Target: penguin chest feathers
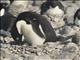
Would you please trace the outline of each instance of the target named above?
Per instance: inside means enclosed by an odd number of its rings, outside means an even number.
[[[16,26],[19,33],[19,34],[23,34],[23,35],[25,39],[28,43],[31,43],[31,45],[42,45],[44,43],[45,39],[41,38],[40,36],[35,33],[31,25],[32,24],[26,24],[26,22],[22,20],[18,22],[17,22]]]

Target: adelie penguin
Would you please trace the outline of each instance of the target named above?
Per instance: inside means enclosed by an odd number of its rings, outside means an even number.
[[[15,19],[16,21],[16,17],[12,16],[9,12],[8,14],[8,8],[10,4],[6,1],[7,2],[4,1],[2,2],[0,2],[0,35],[3,36],[10,36],[10,29],[11,29],[14,22]]]
[[[14,40],[18,40],[18,41],[22,40],[22,35],[25,36],[26,42],[27,40],[31,42],[32,45],[40,45],[44,43],[45,42],[55,42],[57,39],[55,32],[48,20],[44,17],[39,14],[38,14],[34,12],[24,12],[20,14],[19,14],[16,21],[15,22],[15,23],[12,29],[11,30],[11,34],[14,39]],[[41,26],[42,30],[41,32],[41,30],[39,26]],[[43,34],[42,32],[43,30]]]
[[[42,4],[40,8],[41,10],[40,14],[42,15],[49,9],[51,8],[49,7],[55,8],[56,6],[60,6],[58,7],[65,12],[64,6],[63,6],[59,0],[48,0]]]
[[[5,13],[6,3],[0,3],[0,25],[1,25],[1,21],[2,15],[3,17]],[[0,27],[1,30],[1,26]]]
[[[6,22],[5,17],[7,9],[9,4],[6,2],[0,2],[0,35],[3,36],[7,36],[8,34],[8,32],[4,30],[6,30],[6,24],[5,26]],[[8,22],[8,21],[7,20],[7,22]]]
[[[74,21],[73,19],[74,25],[75,25],[80,27],[80,8],[75,12],[74,17]]]

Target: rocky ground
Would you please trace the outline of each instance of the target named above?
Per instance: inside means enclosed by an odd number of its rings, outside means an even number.
[[[57,60],[55,59],[59,60],[63,60],[61,59],[66,60],[66,59],[69,60],[80,60],[80,46],[78,46],[74,43],[70,42],[66,44],[62,44],[59,42],[48,42],[41,46],[34,47],[30,46],[29,47],[26,43],[22,45],[20,45],[10,44],[11,40],[9,40],[13,38],[5,37],[5,40],[4,38],[5,42],[3,43],[1,43],[0,48],[1,46],[0,51],[0,56],[1,60]],[[7,40],[8,38],[8,41],[6,41]]]
[[[70,26],[64,26],[64,28],[60,30],[59,28],[58,31],[61,31],[61,35],[63,31],[64,32],[63,34],[65,33],[67,35],[62,35],[64,36],[64,39],[62,37],[61,41],[53,42],[48,42],[44,44],[41,46],[34,47],[30,46],[26,43],[25,43],[21,45],[20,45],[16,44],[18,45],[12,44],[10,43],[13,42],[15,43],[13,39],[11,38],[13,37],[6,37],[0,36],[0,59],[3,60],[80,60],[80,32],[79,34],[80,30],[80,27],[75,27],[75,25],[72,29]],[[69,7],[67,9],[67,14],[66,14],[68,22],[69,23],[73,23],[73,16],[75,11],[76,13],[76,11],[80,6],[80,1],[78,1],[74,4],[69,1],[65,1],[67,2],[62,2],[62,3],[65,7]],[[78,38],[76,38],[79,42],[76,44],[72,42],[71,43],[72,38],[70,38],[66,40],[66,37],[69,36],[74,35],[75,33],[75,36]],[[15,17],[18,12],[14,13],[13,14],[14,10],[12,13]],[[39,5],[38,3],[35,4]],[[38,9],[39,8],[35,9],[38,10]],[[64,42],[62,41],[64,40]],[[40,3],[41,5],[41,2]]]

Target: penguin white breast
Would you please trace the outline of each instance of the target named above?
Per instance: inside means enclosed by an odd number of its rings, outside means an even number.
[[[40,45],[42,45],[44,43],[45,39],[42,38],[36,34],[32,28],[32,26],[28,24],[27,25],[25,21],[20,21],[17,23],[18,27],[20,23],[20,28],[21,32],[24,36],[25,40],[33,46]]]

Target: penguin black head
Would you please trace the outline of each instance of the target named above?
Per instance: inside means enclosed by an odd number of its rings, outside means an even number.
[[[80,26],[80,8],[79,8],[74,15],[74,21],[73,19],[74,25]]]
[[[75,12],[74,17],[74,21],[76,18],[80,19],[80,8]]]
[[[8,9],[9,5],[10,5],[10,1],[8,0],[9,1],[3,0],[5,1],[1,0],[0,3],[0,16],[3,16]]]
[[[0,16],[3,16],[5,13],[5,9],[6,9],[8,4],[6,3],[0,3]]]
[[[61,3],[60,1],[56,0],[48,0],[42,4],[40,8],[41,10],[40,14],[41,13],[42,16],[49,8],[50,10],[50,7],[55,8],[56,6],[60,6],[58,7],[64,11],[64,7]]]

